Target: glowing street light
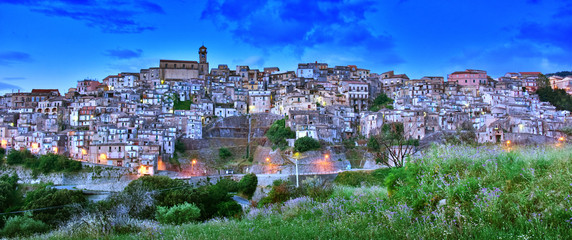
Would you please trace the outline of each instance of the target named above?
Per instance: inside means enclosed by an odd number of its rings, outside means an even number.
[[[270,158],[268,156],[266,159],[266,162],[270,162]]]
[[[562,135],[558,140],[558,141],[563,142],[565,141],[565,139]]]
[[[191,161],[192,165],[194,165],[198,162],[196,161],[198,160],[194,159]]]

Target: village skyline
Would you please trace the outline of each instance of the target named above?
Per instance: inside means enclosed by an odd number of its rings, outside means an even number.
[[[378,2],[365,0],[332,2],[328,1],[305,2],[299,1],[272,2],[268,1],[243,2],[239,1],[206,1],[155,3],[139,0],[121,2],[94,1],[0,1],[0,22],[8,23],[0,31],[0,91],[5,93],[18,89],[29,92],[33,88],[57,88],[64,92],[79,80],[90,79],[101,80],[107,76],[121,72],[137,72],[141,69],[155,67],[160,59],[193,60],[197,46],[204,44],[209,47],[211,65],[225,64],[229,66],[248,65],[252,68],[277,67],[284,70],[295,69],[298,63],[319,62],[335,66],[354,65],[379,73],[394,70],[415,78],[426,76],[442,76],[461,69],[484,69],[495,79],[509,72],[535,71],[549,73],[572,69],[567,54],[572,48],[566,37],[570,35],[571,17],[567,12],[571,7],[569,2],[560,0],[508,1],[486,1],[475,4],[460,2],[399,0]]]

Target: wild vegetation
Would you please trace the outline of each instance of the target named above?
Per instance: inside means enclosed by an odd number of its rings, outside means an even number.
[[[394,100],[388,97],[385,93],[382,93],[376,97],[372,103],[369,108],[370,111],[372,111],[376,112],[384,108],[389,109],[393,109],[393,105]]]
[[[572,235],[572,147],[558,146],[525,147],[517,149],[504,149],[498,146],[479,147],[446,145],[431,148],[422,157],[409,159],[405,166],[363,173],[341,173],[332,185],[314,178],[304,181],[301,188],[295,188],[290,182],[276,181],[267,199],[238,217],[226,217],[178,225],[164,224],[154,229],[144,222],[135,222],[136,232],[115,232],[104,235],[94,235],[91,226],[72,233],[64,227],[40,237],[53,239],[90,237],[95,238],[124,239],[157,238],[172,239],[274,239],[278,238],[309,239],[537,239],[565,239]]]
[[[285,124],[285,119],[281,119],[274,122],[270,127],[266,134],[267,138],[272,142],[274,150],[276,148],[284,149],[288,147],[288,143],[287,143],[286,139],[291,139],[296,137],[295,132],[290,129],[290,127],[286,127]]]
[[[30,151],[26,150],[22,151],[11,150],[6,157],[6,163],[9,165],[19,165],[23,166],[32,170],[34,174],[44,173],[59,172],[77,172],[81,170],[82,166],[81,162],[70,159],[64,156],[50,153],[45,155],[37,156],[33,155]]]
[[[295,151],[300,152],[304,152],[308,151],[317,150],[321,148],[321,145],[319,141],[313,138],[308,136],[303,136],[305,137],[298,138],[295,142],[294,147]]]

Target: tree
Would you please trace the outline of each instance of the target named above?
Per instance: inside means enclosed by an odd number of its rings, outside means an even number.
[[[288,145],[286,139],[289,139],[297,137],[296,136],[295,132],[290,129],[290,127],[286,127],[285,124],[285,119],[281,119],[274,122],[269,129],[266,134],[267,138],[273,143],[274,147],[278,147],[282,149],[285,149]]]
[[[53,226],[55,226],[60,223],[65,222],[71,217],[74,212],[74,208],[73,205],[78,204],[86,204],[87,200],[82,191],[59,190],[47,187],[48,188],[41,188],[26,194],[24,210],[43,208],[52,208],[41,211],[34,212],[33,218],[41,221]]]
[[[383,124],[380,134],[371,137],[368,143],[368,149],[376,154],[376,161],[390,167],[402,167],[404,164],[407,157],[415,153],[419,144],[418,139],[406,139],[404,135],[404,128],[402,123],[394,122],[394,123]]]
[[[245,196],[249,199],[251,199],[258,185],[258,183],[257,176],[253,173],[249,173],[251,174],[247,174],[239,181],[238,186],[238,190],[239,194],[241,194]]]
[[[549,87],[550,89],[551,85],[549,79],[545,75],[541,74],[539,74],[537,80],[536,78],[536,83],[538,88],[545,88]]]
[[[308,136],[304,136],[306,137],[302,137],[296,140],[294,145],[295,147],[295,151],[302,152],[310,151],[319,149],[321,146],[319,142],[320,141],[315,140],[315,139]]]
[[[392,110],[393,106],[391,105],[394,101],[394,100],[388,97],[385,93],[381,93],[380,95],[376,97],[372,103],[369,108],[370,111],[375,111],[375,112],[379,111],[382,108],[390,108],[390,106]]]
[[[14,206],[18,206],[21,202],[21,195],[18,190],[18,186],[17,182],[19,179],[18,175],[14,174],[10,176],[8,175],[2,175],[0,178],[0,212],[3,212],[9,209],[14,208]]]
[[[12,150],[8,153],[7,158],[7,162],[9,165],[13,165],[24,164],[27,158],[35,158],[30,151],[26,150],[22,151]]]

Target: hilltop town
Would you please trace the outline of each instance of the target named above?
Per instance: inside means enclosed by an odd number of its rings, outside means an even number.
[[[159,164],[175,156],[176,146],[179,142],[196,149],[210,145],[208,140],[247,139],[264,136],[264,130],[275,120],[286,118],[286,125],[294,131],[297,139],[308,136],[330,145],[340,145],[344,140],[370,137],[379,133],[385,123],[402,122],[404,138],[430,142],[441,140],[444,135],[467,131],[472,131],[476,143],[539,143],[552,141],[566,135],[560,131],[571,123],[570,112],[541,101],[535,93],[545,79],[541,72],[511,72],[494,79],[483,70],[460,70],[444,76],[427,76],[420,79],[410,79],[407,75],[391,71],[375,73],[354,65],[336,66],[316,62],[298,64],[298,68],[284,71],[276,67],[252,69],[248,66],[237,66],[233,69],[223,64],[211,69],[207,60],[207,47],[201,46],[198,52],[200,61],[160,60],[157,66],[134,72],[123,72],[105,77],[102,81],[90,79],[81,80],[65,94],[56,89],[34,89],[29,92],[12,92],[0,97],[0,140],[2,148],[20,150],[26,149],[35,154],[57,153],[83,162],[121,167],[144,174],[156,172]],[[572,76],[546,78],[552,88],[564,89],[569,93]],[[382,105],[376,104],[376,99],[381,97],[392,100]],[[292,147],[294,138],[287,141]],[[233,123],[227,119],[235,119],[239,123]]]

